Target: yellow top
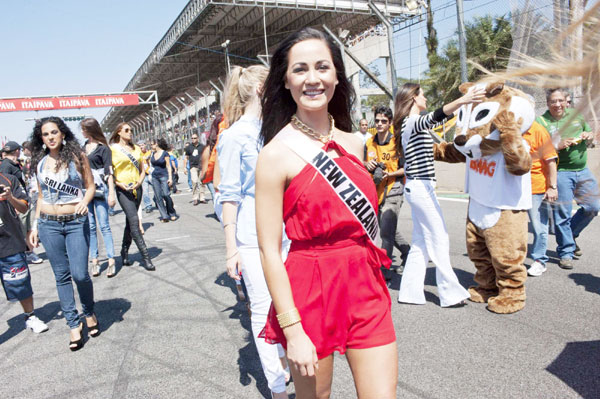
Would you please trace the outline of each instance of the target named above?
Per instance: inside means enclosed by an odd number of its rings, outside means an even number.
[[[143,166],[143,159],[141,150],[139,146],[134,145],[134,150],[132,151],[128,148],[123,147],[118,144],[111,145],[113,171],[115,182],[127,185],[131,183],[134,184],[138,182],[140,175],[138,168],[135,167],[133,163],[127,155],[122,152],[124,151],[130,153],[140,166]]]
[[[379,143],[377,134],[367,139],[366,146],[366,161],[374,160],[385,164],[387,173],[398,171],[399,166],[398,163],[398,157],[396,153],[396,148],[395,139],[391,131],[387,135],[384,143]],[[386,194],[390,191],[396,180],[396,177],[386,177],[376,186],[379,204],[381,204]]]

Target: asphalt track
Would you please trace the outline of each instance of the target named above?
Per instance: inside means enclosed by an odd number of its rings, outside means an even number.
[[[138,251],[132,250],[134,265],[120,269],[116,278],[107,279],[105,270],[94,281],[96,308],[102,332],[98,338],[87,338],[83,349],[72,354],[68,349],[68,330],[60,311],[53,275],[48,261],[31,267],[37,314],[48,323],[50,330],[38,336],[25,329],[19,304],[0,301],[0,398],[268,398],[268,391],[250,334],[250,322],[245,306],[236,300],[234,283],[224,273],[224,238],[219,225],[212,216],[212,204],[192,206],[188,192],[173,197],[181,219],[174,223],[158,224],[158,211],[144,217],[147,241],[158,271],[152,273],[140,268]],[[595,219],[578,242],[584,252],[571,271],[559,269],[554,258],[543,277],[527,279],[527,307],[515,315],[496,315],[486,310],[484,305],[470,303],[465,308],[443,309],[439,307],[434,268],[429,268],[426,277],[426,306],[400,305],[395,301],[401,276],[395,274],[391,283],[392,309],[398,339],[399,369],[398,398],[600,398],[600,271],[598,267],[600,222]],[[451,239],[451,261],[463,286],[471,285],[474,268],[466,256],[465,233],[466,202],[458,195],[440,195],[442,207]],[[344,357],[336,356],[332,398],[356,397],[349,368]],[[121,212],[111,219],[117,251],[120,246],[124,217]],[[409,205],[402,207],[402,232],[410,238],[411,226]],[[555,241],[551,235],[548,255],[555,257]]]

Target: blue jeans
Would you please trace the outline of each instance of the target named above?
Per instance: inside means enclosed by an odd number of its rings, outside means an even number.
[[[187,176],[188,184],[190,191],[193,188],[191,175],[190,172],[190,163],[188,162],[186,166],[187,172]]]
[[[214,205],[215,191],[214,186],[212,181],[208,183],[207,182],[206,186],[209,190],[211,194],[211,199],[213,202]]]
[[[554,203],[553,211],[555,223],[557,246],[557,252],[560,258],[573,258],[575,247],[575,240],[583,230],[599,212],[600,208],[600,193],[597,182],[587,167],[580,171],[558,171],[557,183],[558,189],[558,200]],[[572,202],[574,198],[580,207],[572,217]]]
[[[544,198],[544,194],[532,194],[532,208],[528,211],[533,233],[533,243],[530,257],[535,261],[537,261],[545,265],[549,259],[546,253],[547,249],[549,212],[549,203],[543,200]]]
[[[98,259],[98,247],[96,217],[98,218],[98,221],[105,245],[107,257],[110,259],[114,258],[114,246],[112,234],[109,222],[107,198],[108,194],[106,191],[104,200],[95,198],[88,204],[88,213],[90,236],[90,250],[89,254],[91,259]]]
[[[170,195],[170,189],[168,185],[168,176],[158,176],[160,177],[152,176],[152,183],[154,191],[155,201],[157,205],[162,219],[168,220],[172,217],[176,216],[174,208],[172,199]]]
[[[150,179],[147,175],[143,180],[142,184],[144,209],[151,209],[152,207],[152,202],[149,195],[150,191],[149,188],[151,185]]]
[[[72,221],[66,222],[49,221],[39,217],[38,222],[39,238],[44,247],[54,273],[60,305],[68,326],[72,329],[78,327],[80,320],[76,307],[72,281],[76,284],[82,306],[82,314],[88,318],[94,314],[94,305],[93,284],[88,272],[89,230],[88,216],[82,216]]]

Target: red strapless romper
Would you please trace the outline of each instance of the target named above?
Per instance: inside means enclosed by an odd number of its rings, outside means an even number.
[[[381,264],[389,268],[390,262],[385,251],[375,246],[367,236],[363,228],[326,181],[312,166],[307,164],[291,182],[284,194],[283,205],[283,215],[287,236],[293,241],[285,264],[291,285],[294,302],[301,316],[303,328],[315,346],[319,360],[337,351],[342,354],[349,348],[368,348],[388,344],[396,340],[391,314],[391,303],[389,293],[380,269]],[[359,160],[331,140],[323,150],[335,149],[342,155],[334,160],[377,209],[377,194],[372,178]],[[276,318],[276,312],[272,304],[266,325],[261,334],[269,343],[280,343],[286,348],[286,340]]]

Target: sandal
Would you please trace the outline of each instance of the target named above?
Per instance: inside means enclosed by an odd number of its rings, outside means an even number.
[[[94,259],[91,261],[92,265],[92,276],[95,277],[96,277],[100,275],[100,266],[98,260],[99,259]]]
[[[172,221],[175,221],[179,218],[177,216],[173,216],[169,219]]]
[[[89,325],[89,324],[86,317],[86,322],[88,330],[88,332],[91,337],[95,337],[99,336],[100,332],[99,327],[99,323],[94,313],[91,317],[96,318],[96,324],[94,325]]]
[[[83,345],[84,341],[82,332],[83,330],[83,322],[80,322],[79,327],[75,328],[78,329],[80,333],[80,337],[79,339],[74,341],[70,340],[69,344],[69,348],[72,352],[77,351],[83,347]]]
[[[110,278],[114,277],[116,275],[115,268],[115,263],[114,259],[110,258],[109,261],[107,271],[107,277]]]

